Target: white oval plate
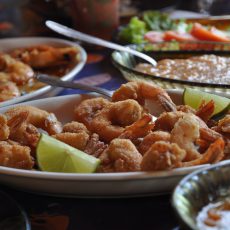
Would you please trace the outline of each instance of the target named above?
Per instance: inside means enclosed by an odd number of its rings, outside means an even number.
[[[38,171],[22,170],[0,166],[0,183],[18,189],[30,192],[55,196],[68,197],[123,197],[144,196],[170,192],[180,180],[183,176],[199,168],[208,166],[206,165],[186,168],[180,168],[168,171],[154,172],[141,172],[119,173],[105,173],[85,174],[63,173],[53,173]],[[72,95],[49,98],[31,101],[23,103],[22,104],[32,105],[51,112],[55,113],[58,119],[64,123],[73,120],[73,108],[84,99],[97,96],[96,94],[87,95]],[[173,89],[170,94],[173,100],[177,103],[181,103],[181,92]],[[9,107],[0,108],[0,113],[4,112],[12,106],[7,106]]]
[[[80,60],[79,61],[72,69],[72,70],[62,77],[60,78],[65,81],[69,81],[73,79],[76,75],[77,73],[81,71],[81,70],[85,64],[86,63],[87,55],[85,51],[82,47],[75,43],[67,40],[47,37],[24,37],[22,38],[14,38],[0,39],[0,52],[6,52],[13,49],[17,48],[21,48],[39,45],[43,44],[52,45],[57,47],[70,46],[76,46],[79,51],[79,55],[76,57]],[[44,87],[32,92],[13,99],[3,102],[0,103],[0,107],[6,106],[17,103],[33,99],[38,98],[57,95],[62,89],[49,86],[44,86]]]

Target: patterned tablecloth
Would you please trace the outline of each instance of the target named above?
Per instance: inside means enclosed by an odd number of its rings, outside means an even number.
[[[126,81],[122,76],[120,72],[112,65],[110,57],[110,53],[100,51],[97,53],[89,53],[88,55],[88,59],[87,63],[83,69],[80,73],[76,75],[75,80],[76,81],[90,85],[98,86],[109,90],[114,90],[118,88],[121,84],[126,82]],[[79,90],[68,89],[64,89],[59,95],[65,95],[79,93],[83,93],[83,91]]]

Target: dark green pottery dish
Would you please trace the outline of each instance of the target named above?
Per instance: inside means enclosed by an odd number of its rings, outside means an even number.
[[[210,203],[218,201],[221,198],[230,197],[230,160],[216,164],[205,169],[199,170],[192,173],[188,175],[182,179],[175,189],[172,196],[172,204],[182,226],[182,229],[197,230],[203,230],[198,228],[196,222],[196,218],[199,212],[202,208]]]

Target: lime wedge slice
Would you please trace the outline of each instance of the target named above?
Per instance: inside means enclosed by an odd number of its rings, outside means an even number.
[[[189,88],[185,88],[183,95],[183,101],[185,105],[188,105],[195,109],[198,109],[204,99],[206,103],[207,102],[210,102],[208,101],[213,100],[215,104],[215,108],[213,113],[212,116],[215,116],[220,114],[224,112],[229,109],[230,101],[230,99],[228,98],[213,94],[197,90]]]
[[[43,171],[55,172],[74,173],[93,173],[96,169],[100,163],[100,160],[83,152],[49,136],[45,134],[41,134],[41,137],[37,146],[36,151],[37,162],[39,167]]]

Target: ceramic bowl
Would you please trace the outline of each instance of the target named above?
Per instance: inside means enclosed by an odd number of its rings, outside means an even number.
[[[230,160],[216,164],[205,169],[199,170],[192,173],[184,177],[181,181],[176,187],[173,193],[172,198],[172,204],[178,217],[180,222],[183,229],[196,230],[202,230],[197,227],[196,218],[200,210],[205,206],[212,202],[216,201],[222,197],[230,196]]]

